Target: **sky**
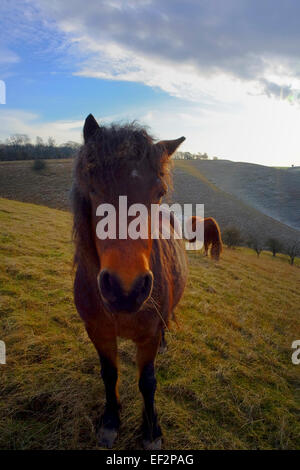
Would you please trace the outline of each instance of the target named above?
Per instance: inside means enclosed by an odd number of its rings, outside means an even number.
[[[137,120],[148,127],[156,139],[173,139],[184,135],[187,139],[181,147],[181,151],[206,152],[209,156],[274,166],[300,165],[300,2],[295,0],[122,0],[22,0],[0,0],[0,80],[6,84],[6,104],[0,104],[0,140],[4,141],[10,135],[17,133],[28,134],[33,143],[38,135],[45,139],[52,135],[58,144],[69,141],[82,142],[82,127],[86,116],[91,112],[101,124]]]

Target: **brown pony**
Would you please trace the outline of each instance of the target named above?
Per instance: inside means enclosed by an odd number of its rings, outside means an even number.
[[[210,245],[211,245],[211,249],[210,254],[212,259],[219,260],[223,245],[222,242],[221,234],[219,226],[215,219],[211,217],[205,218],[201,220],[199,217],[193,216],[187,221],[187,225],[192,221],[192,230],[195,231],[196,229],[196,220],[202,222],[200,221],[204,220],[204,244],[205,256],[207,256]],[[194,239],[189,239],[190,242],[195,242],[196,238],[192,238]]]
[[[152,203],[160,203],[170,181],[169,160],[184,138],[156,143],[146,130],[135,124],[105,127],[98,125],[93,116],[89,114],[84,125],[84,144],[79,152],[75,165],[72,195],[74,217],[75,265],[77,269],[74,284],[74,296],[76,308],[84,322],[87,332],[99,355],[101,366],[101,375],[104,382],[106,394],[106,405],[101,420],[98,434],[100,446],[112,447],[117,436],[120,423],[118,385],[117,337],[129,338],[137,344],[137,364],[139,371],[139,388],[144,398],[143,427],[143,444],[145,449],[161,449],[161,434],[154,402],[156,384],[154,362],[161,339],[163,328],[169,323],[173,310],[183,294],[187,275],[187,264],[183,242],[173,237],[169,239],[131,239],[115,238],[99,239],[96,235],[96,226],[100,218],[95,213],[100,203],[109,203],[115,207],[118,226],[118,200],[120,195],[127,195],[129,205],[142,202],[148,209]],[[152,224],[148,218],[148,228]]]

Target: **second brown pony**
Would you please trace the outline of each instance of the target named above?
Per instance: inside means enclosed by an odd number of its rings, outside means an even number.
[[[202,223],[204,220],[204,249],[206,257],[208,254],[209,247],[211,247],[210,254],[212,259],[217,261],[219,260],[223,245],[222,243],[221,232],[218,224],[214,218],[210,217],[202,219],[193,215],[187,222],[189,224],[191,219],[192,225],[192,230],[195,231],[196,229],[196,221]],[[193,243],[197,238],[193,238],[188,240]]]

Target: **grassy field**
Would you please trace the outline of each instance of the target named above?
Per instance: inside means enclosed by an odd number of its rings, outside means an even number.
[[[247,249],[225,250],[221,261],[217,264],[197,253],[189,253],[190,273],[187,289],[177,312],[180,327],[167,334],[169,349],[157,359],[157,405],[164,434],[164,449],[300,449],[300,367],[291,363],[291,342],[300,338],[299,302],[300,260],[292,268],[284,256],[274,258],[268,253],[263,253],[260,258]],[[97,449],[95,423],[104,407],[104,390],[99,375],[98,359],[74,307],[72,297],[72,269],[71,218],[69,213],[40,206],[0,199],[0,339],[7,343],[7,365],[0,365],[0,449]],[[121,370],[120,391],[122,402],[122,425],[116,449],[140,449],[140,432],[142,401],[137,386],[134,347],[129,341],[119,340]]]

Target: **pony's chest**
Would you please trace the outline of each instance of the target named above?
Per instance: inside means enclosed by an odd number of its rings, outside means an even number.
[[[157,332],[159,323],[151,313],[145,312],[140,312],[136,314],[122,314],[116,315],[115,324],[116,332],[117,336],[135,341],[139,341],[142,337],[155,336]]]

